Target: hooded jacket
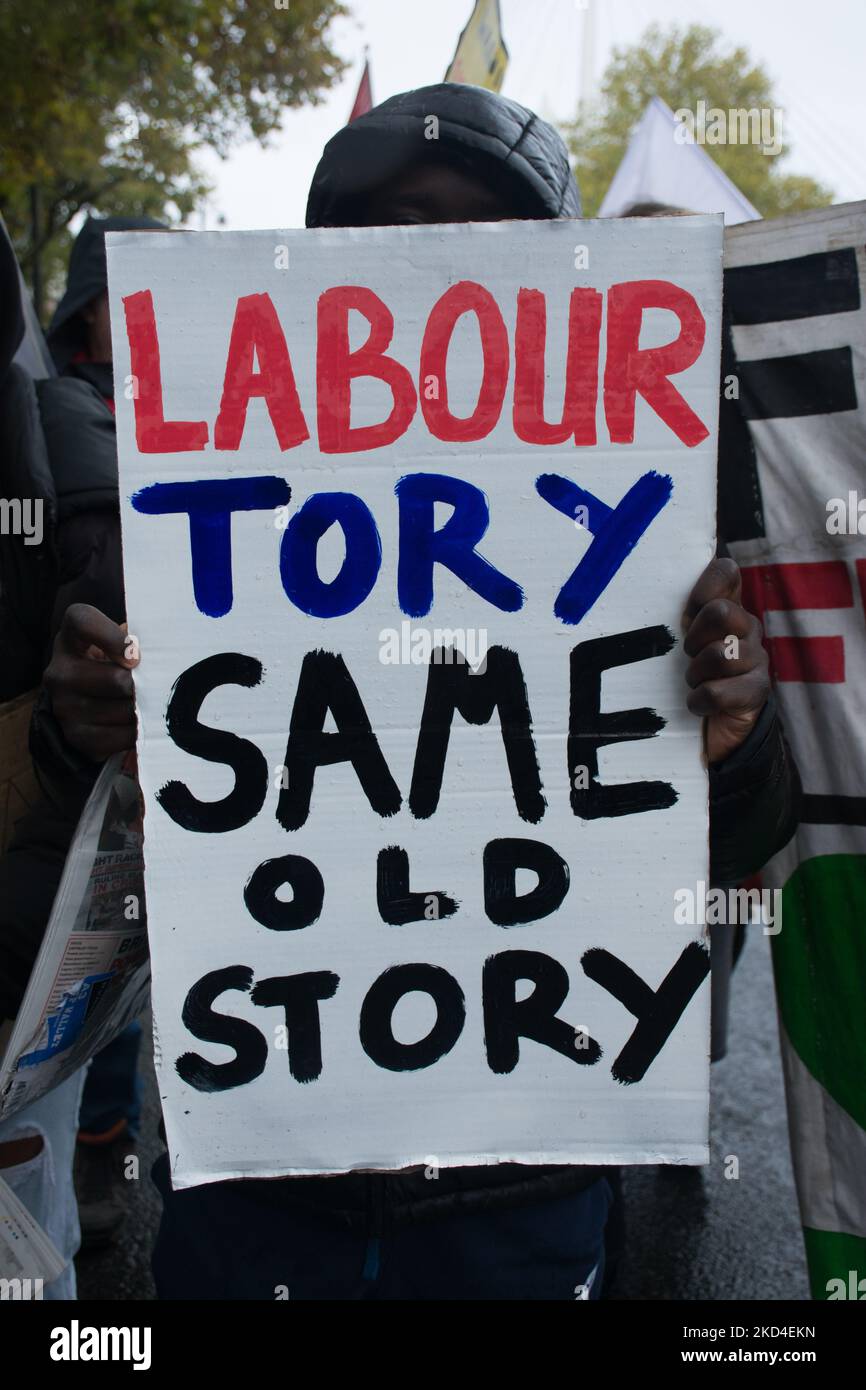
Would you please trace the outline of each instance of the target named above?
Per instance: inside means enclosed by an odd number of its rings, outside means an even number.
[[[0,498],[30,500],[42,509],[44,526],[51,526],[56,509],[56,497],[39,416],[35,383],[14,358],[26,333],[17,260],[5,225],[0,218]],[[0,703],[31,691],[40,681],[42,649],[37,635],[43,630],[51,594],[51,566],[42,547],[26,545],[19,536],[0,535]]]
[[[392,98],[340,131],[326,146],[312,182],[307,212],[307,226],[349,225],[358,202],[422,157],[454,164],[511,193],[517,216],[529,218],[579,217],[580,201],[564,145],[557,133],[526,108],[478,87],[444,83]],[[363,1173],[273,1181],[245,1180],[244,1187],[265,1207],[271,1202],[326,1206],[347,1223],[381,1231],[390,1223],[425,1220],[458,1208],[523,1205],[581,1189],[602,1176],[604,1169],[572,1166],[542,1167],[503,1165],[441,1169],[435,1182],[426,1180],[423,1171],[397,1174]],[[771,700],[747,741],[721,766],[710,771],[712,877],[715,883],[736,883],[759,868],[791,837],[796,825],[797,780]],[[36,740],[57,791],[71,787],[83,795],[98,770],[65,746],[48,710],[43,709]],[[439,122],[438,140],[426,139],[429,117],[435,114]],[[123,596],[119,586],[108,612],[115,618]],[[194,1192],[167,1196],[167,1200],[195,1199]],[[91,593],[83,600],[104,607]]]
[[[0,217],[0,385],[3,381],[24,336],[24,320],[17,261],[5,224]]]
[[[48,331],[48,344],[59,373],[64,374],[86,346],[86,326],[80,312],[107,289],[107,268],[105,233],[111,231],[140,230],[167,230],[165,223],[146,216],[115,216],[102,218],[88,217],[76,238],[71,251],[65,292],[57,306]]]
[[[17,266],[4,226],[0,231],[0,496],[34,499],[43,509],[43,542],[25,546],[20,537],[0,536],[0,702],[38,688],[63,614],[73,602],[89,602],[120,622],[124,613],[115,423],[104,396],[111,391],[111,364],[82,364],[103,369],[101,379],[89,381],[76,373],[71,361],[84,347],[84,324],[79,311],[106,287],[104,230],[155,225],[152,219],[89,219],[74,247],[68,288],[52,323],[52,340],[60,362],[72,374],[35,380],[12,359],[25,331]],[[45,795],[16,824],[15,834],[0,862],[0,1019],[14,1017],[36,957],[80,811],[98,770],[67,746],[44,693],[39,692],[29,740],[36,773]]]

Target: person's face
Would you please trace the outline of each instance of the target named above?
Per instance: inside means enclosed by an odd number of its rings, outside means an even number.
[[[108,291],[105,290],[82,309],[81,316],[86,326],[87,346],[90,359],[98,363],[110,363],[112,359],[112,348],[110,326]]]
[[[476,178],[459,170],[439,165],[421,165],[402,173],[366,198],[359,225],[379,226],[503,220],[515,217],[515,212],[498,193]]]

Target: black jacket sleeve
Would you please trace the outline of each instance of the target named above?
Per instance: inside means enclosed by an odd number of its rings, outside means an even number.
[[[45,670],[53,642],[67,607],[76,601],[92,604],[117,621],[123,621],[124,605],[114,418],[94,388],[81,381],[53,378],[38,383],[37,390],[55,497],[52,507],[51,558],[52,587],[36,645],[46,642],[38,668]],[[81,812],[100,768],[67,746],[44,686],[39,692],[30,731],[30,749],[43,797],[17,824],[11,844],[0,860],[0,1019],[15,1015],[44,933],[69,846]]]
[[[40,688],[30,728],[30,749],[43,798],[18,822],[7,852],[0,859],[0,1019],[15,1017],[43,937],[68,850],[80,816],[101,767],[78,754],[66,743],[44,687]],[[55,538],[60,568],[50,635],[52,641],[66,608],[73,602],[90,602],[118,620],[123,616],[123,598],[119,522],[115,508],[78,514],[58,526]]]
[[[41,418],[57,500],[57,517],[54,532],[56,584],[42,669],[49,663],[53,642],[67,608],[74,603],[89,603],[119,623],[125,618],[119,512],[115,419],[93,385],[70,377],[58,377],[38,383]],[[72,816],[80,812],[100,768],[67,746],[44,687],[37,698],[30,736],[31,755],[42,790],[55,807]]]
[[[60,882],[69,845],[76,828],[77,816],[67,816],[51,802],[43,800],[34,804],[17,823],[11,843],[0,859],[0,1021],[16,1017],[47,925],[56,892]]]
[[[124,621],[124,599],[119,515],[114,507],[75,514],[58,525],[56,541],[59,559],[59,579],[51,622],[50,641],[52,645],[67,608],[74,603],[87,603],[103,611],[116,622]],[[52,710],[49,696],[42,686],[37,698],[30,730],[30,750],[39,783],[45,796],[64,814],[73,815],[81,810],[100,770],[98,765],[83,757],[67,744]],[[50,646],[45,655],[45,665],[50,658]]]
[[[797,828],[801,795],[800,779],[782,730],[774,696],[771,695],[748,739],[723,762],[710,766],[710,840],[711,882],[716,886],[734,885],[756,872],[789,841]]]

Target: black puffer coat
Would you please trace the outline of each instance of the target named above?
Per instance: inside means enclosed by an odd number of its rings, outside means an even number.
[[[120,622],[124,610],[114,417],[97,390],[79,379],[53,378],[34,383],[21,372],[13,395],[0,389],[0,441],[7,439],[1,475],[14,485],[3,494],[44,498],[46,531],[42,547],[13,547],[2,541],[4,589],[0,630],[0,665],[4,699],[38,686],[66,607],[75,602],[89,602]],[[38,951],[77,820],[98,770],[67,746],[45,696],[39,693],[31,727],[31,752],[44,797],[18,822],[11,844],[0,862],[0,1020],[15,1016]]]
[[[43,527],[50,529],[55,515],[56,498],[39,417],[35,381],[14,359],[24,338],[25,328],[17,261],[6,229],[0,218],[0,498],[28,500],[43,510]],[[41,677],[41,646],[38,638],[52,594],[51,554],[42,546],[25,544],[24,537],[0,534],[0,704],[32,690]]]
[[[0,497],[27,499],[42,507],[42,544],[28,545],[21,536],[0,535],[0,704],[39,686],[62,615],[71,602],[89,601],[119,620],[124,615],[114,418],[99,391],[84,381],[54,377],[35,380],[14,359],[25,332],[17,265],[5,228],[0,222]],[[38,703],[30,738],[37,772],[46,795],[17,821],[11,843],[0,859],[0,1022],[16,1014],[43,935],[77,819],[96,772],[65,745],[55,719]]]

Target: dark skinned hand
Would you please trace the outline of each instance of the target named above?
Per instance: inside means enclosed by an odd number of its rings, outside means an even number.
[[[52,658],[43,679],[67,744],[93,762],[102,762],[114,753],[134,747],[136,738],[136,721],[132,669],[140,663],[138,648],[134,638],[128,637],[125,625],[116,624],[98,609],[86,604],[74,604],[67,609],[54,643]]]
[[[770,692],[768,658],[762,643],[762,626],[758,619],[746,611],[741,604],[741,578],[739,568],[730,558],[716,558],[706,567],[692,590],[684,614],[684,650],[691,659],[685,675],[690,691],[687,702],[689,711],[706,719],[705,736],[708,762],[721,762],[745,741],[758,719]]]

